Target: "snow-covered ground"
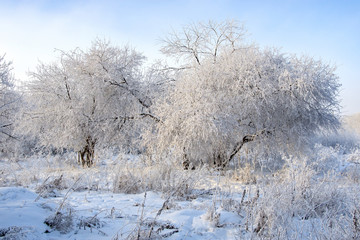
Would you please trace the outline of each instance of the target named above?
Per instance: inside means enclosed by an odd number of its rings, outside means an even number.
[[[59,163],[53,159],[32,159],[25,162],[0,161],[2,171],[2,186],[0,190],[0,239],[145,239],[149,238],[154,239],[232,239],[236,238],[241,217],[232,211],[227,211],[214,204],[214,199],[223,197],[216,187],[216,181],[212,178],[205,181],[198,182],[198,189],[194,189],[185,196],[169,192],[161,192],[147,191],[135,194],[114,193],[111,178],[115,177],[114,163],[110,161],[106,164],[101,164],[91,169],[84,169],[63,163]],[[235,193],[234,189],[243,188],[242,184],[234,184],[232,197],[241,199],[242,196]],[[41,162],[51,161],[51,168],[45,164],[37,169],[33,166],[40,166]],[[136,184],[126,183],[131,186]],[[207,185],[207,189],[201,188]],[[12,187],[3,186],[8,185]]]
[[[0,189],[0,237],[7,239],[119,239],[136,238],[139,233],[143,239],[150,234],[155,238],[165,237],[169,239],[235,239],[238,233],[237,229],[241,220],[238,214],[218,209],[219,218],[218,222],[210,221],[209,207],[213,198],[206,196],[190,200],[176,201],[169,201],[163,209],[163,203],[167,200],[159,194],[152,192],[137,194],[124,194],[104,193],[93,191],[74,192],[68,195],[67,200],[63,201],[67,191],[60,192],[58,197],[41,198],[31,190],[21,187],[5,187]],[[53,218],[59,206],[64,201],[64,207],[58,215],[62,217],[58,226],[52,228],[45,223],[49,223],[49,218]],[[161,208],[163,213],[156,217]],[[149,230],[153,227],[153,231]]]
[[[0,239],[171,239],[360,239],[360,163],[360,151],[356,150],[346,153],[337,148],[321,147],[316,152],[317,161],[310,163],[303,161],[289,161],[285,169],[272,174],[260,176],[252,168],[219,173],[211,170],[184,171],[163,166],[143,167],[134,156],[124,156],[106,160],[89,169],[83,169],[65,157],[34,158],[16,162],[0,159]]]

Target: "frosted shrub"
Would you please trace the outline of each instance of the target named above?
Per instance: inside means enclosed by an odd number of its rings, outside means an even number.
[[[247,164],[243,167],[238,168],[240,169],[235,170],[235,172],[234,176],[236,180],[240,181],[245,184],[252,184],[256,183],[256,177],[254,172],[254,168],[249,164]]]
[[[350,163],[356,164],[360,164],[360,148],[357,149],[347,155],[345,160]]]
[[[131,164],[128,164],[128,165],[120,167],[117,168],[113,184],[113,190],[114,192],[135,193],[139,193],[145,191],[146,189],[144,185],[143,180],[141,176],[138,171],[137,171],[135,166],[128,166]]]
[[[346,168],[344,169],[343,170],[343,175],[345,175],[348,181],[354,183],[359,183],[360,181],[360,149],[357,149],[352,152],[346,155],[344,160],[345,164],[348,164]]]
[[[220,227],[220,217],[221,215],[217,210],[215,206],[215,202],[211,207],[208,208],[206,213],[204,217],[205,220],[209,221],[212,227]]]
[[[345,169],[345,171],[344,175],[347,177],[348,181],[355,183],[360,183],[360,166],[358,165],[352,165]]]
[[[55,177],[54,179],[50,180],[50,176],[46,179],[45,180],[40,186],[36,188],[36,193],[38,193],[40,198],[41,197],[45,198],[48,197],[56,197],[56,190],[62,190],[66,188],[65,184],[64,186],[63,175],[58,176],[60,177]]]
[[[324,134],[321,135],[314,138],[315,145],[318,143],[326,147],[330,147],[339,149],[340,150],[345,154],[347,154],[356,149],[360,147],[360,140],[359,135],[355,134],[349,130],[342,129],[336,133]]]
[[[313,149],[314,153],[310,154],[310,159],[306,160],[310,163],[309,164],[313,165],[314,170],[318,172],[319,173],[323,174],[336,169],[340,169],[342,162],[343,155],[342,152],[341,146],[338,145],[334,147],[328,147],[318,144],[316,144]]]
[[[177,196],[187,196],[195,186],[195,185],[201,181],[201,176],[203,173],[203,169],[199,169],[194,171],[184,171],[183,169],[173,165],[160,164],[150,165],[138,162],[137,163],[123,162],[117,168],[113,184],[113,192],[138,193],[148,191],[156,191],[173,194]]]
[[[21,227],[16,226],[12,226],[10,227],[4,228],[0,228],[0,238],[3,240],[9,240],[28,239],[41,239],[40,233],[39,235],[34,228],[34,227],[23,226]]]
[[[64,214],[60,212],[56,212],[56,214],[52,215],[45,219],[44,223],[52,229],[56,230],[62,233],[67,233],[71,231],[73,227],[73,218],[71,214]]]
[[[247,220],[251,222],[251,232],[256,233],[256,236],[262,239],[311,239],[315,237],[336,239],[353,235],[353,223],[350,221],[353,216],[350,205],[352,197],[348,194],[347,188],[338,188],[338,176],[333,176],[329,175],[319,178],[316,172],[312,167],[303,162],[291,162],[287,168],[283,175],[275,177],[270,184],[261,187],[261,193],[259,199],[252,208],[247,210],[252,217]]]

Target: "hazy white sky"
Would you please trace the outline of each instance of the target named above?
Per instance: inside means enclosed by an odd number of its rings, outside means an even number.
[[[360,111],[360,1],[354,0],[290,0],[286,1],[268,0],[259,1],[255,0],[181,0],[120,0],[114,1],[102,0],[96,1],[74,0],[0,0],[0,54],[6,53],[7,59],[13,61],[14,71],[18,79],[27,80],[26,72],[34,70],[39,60],[45,62],[49,62],[55,58],[54,49],[69,50],[79,47],[86,48],[90,46],[92,40],[97,37],[109,39],[113,43],[119,45],[129,44],[141,51],[150,59],[161,57],[158,51],[160,44],[159,39],[172,29],[178,29],[182,26],[193,22],[213,20],[218,21],[229,19],[234,19],[244,23],[249,33],[249,40],[254,41],[261,46],[281,47],[284,52],[309,55],[338,66],[337,73],[342,84],[341,96],[343,109],[342,114],[352,114]]]

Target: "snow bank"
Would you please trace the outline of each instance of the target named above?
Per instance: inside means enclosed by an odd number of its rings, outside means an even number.
[[[43,200],[36,202],[37,194],[27,189],[18,187],[6,187],[0,189],[0,236],[12,239],[42,239],[41,235],[46,229],[46,225],[44,224],[44,220],[50,213],[50,206],[46,204]]]

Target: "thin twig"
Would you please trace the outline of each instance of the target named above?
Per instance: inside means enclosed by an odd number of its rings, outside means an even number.
[[[74,187],[84,175],[84,174],[80,176],[73,184],[68,190],[65,195],[55,214],[56,215],[60,212],[64,204],[64,203],[68,196],[71,190],[73,190]]]
[[[141,235],[141,227],[143,220],[144,212],[145,204],[147,193],[146,191],[144,194],[144,198],[143,202],[141,206],[142,209],[140,219],[138,228],[137,237],[136,239],[139,240]]]

